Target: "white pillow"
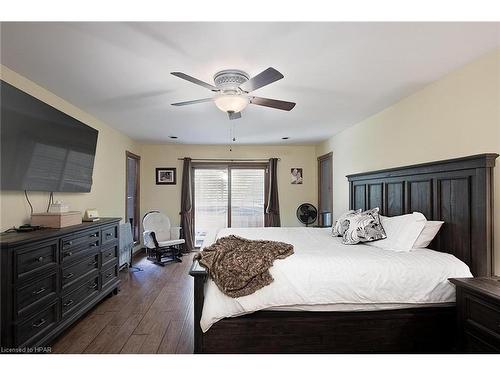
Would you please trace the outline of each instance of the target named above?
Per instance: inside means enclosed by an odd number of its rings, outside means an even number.
[[[441,227],[444,223],[443,221],[426,221],[425,225],[422,231],[415,242],[413,246],[414,249],[421,248],[427,248],[439,231]]]
[[[387,250],[407,252],[414,248],[414,244],[424,227],[426,222],[426,218],[422,213],[414,212],[413,214],[409,214],[391,217],[387,217],[380,215],[381,220],[381,224],[388,238],[372,242],[366,244]]]

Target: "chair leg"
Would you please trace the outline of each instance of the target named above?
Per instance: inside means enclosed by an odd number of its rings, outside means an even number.
[[[176,254],[177,260],[178,262],[182,262],[182,258],[183,254],[182,252],[182,248],[181,246],[183,245],[179,245],[177,249],[177,256]]]
[[[156,250],[156,260],[155,264],[162,265],[160,266],[164,266],[164,264],[161,260],[162,256],[162,252],[157,249]]]
[[[164,266],[168,263],[173,262],[182,262],[182,254],[180,245],[176,245],[166,248],[150,249],[150,257],[147,258],[154,263],[159,265]],[[162,259],[164,255],[168,255],[169,259],[164,261]]]

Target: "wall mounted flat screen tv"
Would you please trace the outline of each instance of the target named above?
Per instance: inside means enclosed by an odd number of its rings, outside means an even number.
[[[98,131],[3,81],[0,81],[0,101],[1,175],[0,186],[2,190],[19,190],[61,192],[90,192],[92,184],[92,176],[98,135]]]

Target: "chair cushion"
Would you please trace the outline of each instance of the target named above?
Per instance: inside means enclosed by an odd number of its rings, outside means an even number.
[[[166,241],[171,239],[171,234],[170,230],[171,228],[171,224],[169,218],[165,215],[161,213],[157,212],[150,212],[144,217],[143,222],[143,227],[145,231],[151,231],[155,232],[156,238],[158,242],[162,241]]]
[[[177,226],[175,227],[171,227],[170,230],[170,239],[168,240],[175,240],[180,238],[180,233],[181,227]]]
[[[177,240],[163,241],[159,241],[158,243],[159,247],[164,247],[176,245],[183,244],[185,243],[185,240],[183,239],[175,239]]]

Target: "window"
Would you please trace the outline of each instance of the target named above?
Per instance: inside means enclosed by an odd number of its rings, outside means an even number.
[[[200,246],[208,232],[214,231],[228,226],[228,169],[194,169],[195,196],[194,203],[195,227],[195,242],[196,248]]]
[[[266,172],[267,164],[253,165],[219,165],[215,166],[203,165],[194,165],[194,207],[195,239],[196,247],[200,247],[207,233],[228,227],[263,227],[267,188],[266,183]]]
[[[265,197],[264,193],[265,169],[231,169],[231,227],[264,227],[264,211]]]

